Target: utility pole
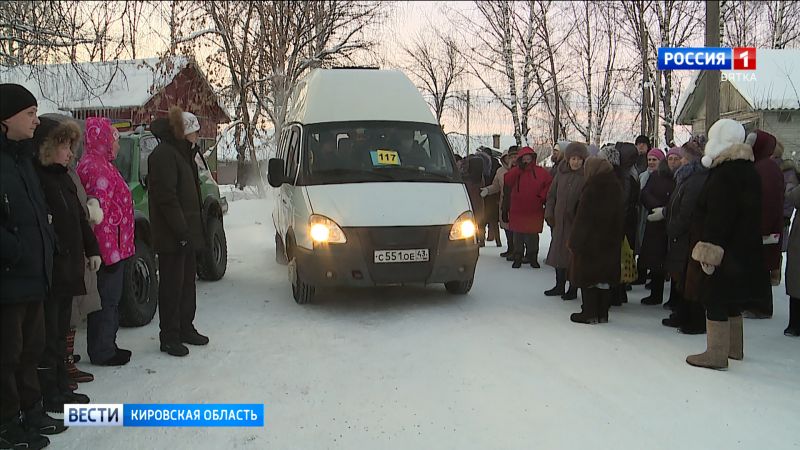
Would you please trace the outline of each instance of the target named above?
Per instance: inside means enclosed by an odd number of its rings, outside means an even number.
[[[469,155],[470,147],[469,149],[470,141],[470,92],[471,91],[467,90],[466,95],[466,155]]]
[[[719,118],[720,114],[720,70],[710,70],[704,72],[705,80],[705,90],[706,92],[705,105],[706,112],[705,117],[705,131],[707,136],[710,128]],[[720,5],[718,0],[706,0],[706,14],[705,47],[720,47]]]

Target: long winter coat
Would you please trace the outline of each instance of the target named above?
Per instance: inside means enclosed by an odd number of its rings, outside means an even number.
[[[49,222],[46,201],[33,165],[34,149],[32,140],[16,141],[9,140],[3,132],[0,136],[0,304],[44,301],[51,285],[55,236],[52,226]]]
[[[637,230],[637,237],[635,249],[635,253],[639,255],[641,251],[641,247],[647,222],[648,209],[639,206],[639,212]],[[651,173],[648,169],[640,174],[639,175],[639,180],[640,194],[649,180]]]
[[[205,248],[205,238],[198,173],[190,144],[184,137],[183,123],[179,112],[170,111],[170,118],[159,118],[152,122],[151,129],[154,135],[160,141],[148,159],[149,210],[155,249],[157,253],[169,253],[179,251],[181,241],[186,240],[196,252]]]
[[[782,236],[781,251],[786,252],[788,248],[789,228],[792,217],[796,208],[791,202],[789,198],[789,193],[800,184],[800,176],[798,175],[797,168],[794,162],[790,160],[777,161],[782,172],[783,172],[785,189],[784,194],[784,207],[783,211],[784,221],[784,230]]]
[[[783,213],[785,188],[783,174],[779,166],[772,158],[775,146],[773,137],[772,145],[761,145],[753,147],[755,162],[755,168],[761,180],[762,207],[761,212],[761,230],[762,236],[782,233],[784,229],[784,218]],[[764,259],[765,266],[763,270],[768,271],[780,268],[781,262],[781,249],[779,243],[763,245]]]
[[[545,263],[555,268],[569,268],[570,255],[566,245],[572,228],[578,203],[584,183],[584,172],[583,167],[577,170],[571,170],[568,161],[562,160],[558,166],[558,172],[554,179],[548,194],[545,209],[545,218],[551,225],[551,242]]]
[[[636,172],[635,165],[639,156],[638,151],[634,145],[630,143],[617,143],[616,147],[620,154],[620,166],[615,170],[622,187],[623,193],[621,200],[623,204],[624,226],[624,234],[627,238],[630,246],[635,248],[638,231],[638,221],[640,212],[639,201],[639,196],[640,190],[638,177],[631,174]]]
[[[789,236],[785,280],[787,294],[794,298],[800,298],[800,218],[798,213],[796,212]],[[800,210],[800,185],[788,193],[787,198],[798,212]]]
[[[668,250],[665,262],[665,271],[677,276],[681,283],[680,289],[683,289],[682,282],[685,278],[685,270],[691,253],[689,231],[694,218],[698,200],[708,176],[708,170],[702,166],[701,160],[696,160],[680,168],[676,173],[677,186],[670,199],[670,203],[665,210],[666,230],[668,241]]]
[[[108,266],[131,257],[135,253],[134,238],[134,221],[133,212],[134,206],[131,194],[125,181],[112,163],[114,158],[112,148],[116,134],[108,118],[88,118],[86,122],[84,153],[77,167],[77,172],[88,196],[98,199],[100,206],[103,211],[103,222],[94,226],[93,230],[100,248],[103,263]]]
[[[523,170],[517,166],[508,171],[504,179],[505,185],[510,191],[509,225],[511,230],[515,232],[529,234],[541,233],[543,229],[544,217],[544,206],[550,186],[552,182],[552,178],[545,168],[536,166],[534,161]],[[535,154],[526,147],[518,153],[517,162],[526,154]]]
[[[721,304],[742,303],[763,296],[764,286],[769,286],[769,275],[764,269],[761,230],[761,181],[752,161],[753,155],[751,147],[746,144],[734,144],[714,158],[706,183],[698,201],[691,233],[700,242],[693,247],[687,271],[686,292],[687,298],[701,301],[706,304]],[[712,275],[705,275],[700,266],[700,261],[717,267]]]
[[[480,195],[480,190],[484,184],[483,171],[484,173],[484,165],[483,158],[477,154],[471,154],[461,162],[465,167],[463,178],[465,183],[475,219],[478,224],[485,223],[484,212],[484,200]]]
[[[648,221],[645,226],[640,255],[638,262],[645,268],[662,272],[667,252],[667,226],[665,221],[652,222]],[[658,169],[650,175],[646,184],[640,195],[641,203],[644,210],[648,212],[659,207],[666,207],[675,187],[675,181],[665,159],[659,165]]]
[[[581,192],[573,225],[567,244],[572,257],[568,273],[570,285],[581,288],[586,288],[602,283],[613,285],[619,284],[621,276],[621,244],[623,232],[623,208],[619,200],[622,196],[622,188],[609,162],[598,158],[588,158],[585,163],[585,183]]]
[[[86,294],[80,295],[74,297],[72,312],[71,325],[76,326],[86,318],[89,313],[100,310],[102,307],[97,285],[97,274],[89,270],[84,270],[84,285],[86,290]],[[81,213],[88,219],[89,217],[86,205],[88,197],[78,175],[74,170],[70,169],[68,173],[76,188],[77,196],[81,205]]]
[[[498,169],[493,180],[492,184],[488,186],[488,191],[489,195],[496,195],[498,198],[498,204],[497,211],[500,227],[507,230],[508,228],[508,223],[503,221],[501,212],[504,199],[504,178],[509,169],[506,165],[502,165]]]
[[[52,289],[60,295],[74,296],[86,294],[84,279],[86,268],[86,257],[100,255],[98,244],[78,197],[76,187],[65,166],[58,164],[43,166],[37,162],[36,167],[42,186],[52,219],[56,237],[56,250],[54,258]]]

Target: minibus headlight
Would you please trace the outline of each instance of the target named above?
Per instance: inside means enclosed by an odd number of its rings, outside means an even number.
[[[346,238],[344,233],[340,226],[330,219],[320,215],[312,215],[309,222],[309,233],[312,239],[316,243],[346,243]]]
[[[455,240],[470,239],[475,237],[477,231],[477,227],[475,224],[472,213],[468,211],[469,212],[462,213],[456,220],[452,226],[449,236],[450,240]]]

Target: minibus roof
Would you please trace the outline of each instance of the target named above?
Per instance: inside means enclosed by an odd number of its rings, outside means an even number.
[[[420,93],[403,72],[396,70],[352,69],[315,69],[299,81],[294,91],[286,121],[307,124],[348,121],[368,121],[373,120],[415,122],[437,124],[427,104]]]

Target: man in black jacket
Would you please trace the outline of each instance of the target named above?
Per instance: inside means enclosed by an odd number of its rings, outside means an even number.
[[[49,417],[43,411],[37,373],[37,365],[43,352],[45,339],[43,305],[51,282],[54,246],[54,235],[43,193],[33,166],[34,151],[32,139],[38,123],[36,99],[26,88],[15,84],[0,84],[0,231],[0,332],[2,345],[0,349],[0,444],[4,448],[44,448],[50,441],[42,435],[60,433],[66,429],[62,422]]]
[[[189,139],[196,139],[200,124],[195,116],[174,106],[169,113],[169,118],[157,118],[151,125],[152,132],[161,141],[148,159],[149,210],[154,239],[155,249],[159,256],[160,285],[159,292],[159,309],[161,350],[173,356],[185,356],[190,352],[183,343],[194,345],[206,345],[210,339],[198,333],[193,324],[196,310],[196,253],[204,248],[205,242],[198,172],[194,159],[195,147]]]

